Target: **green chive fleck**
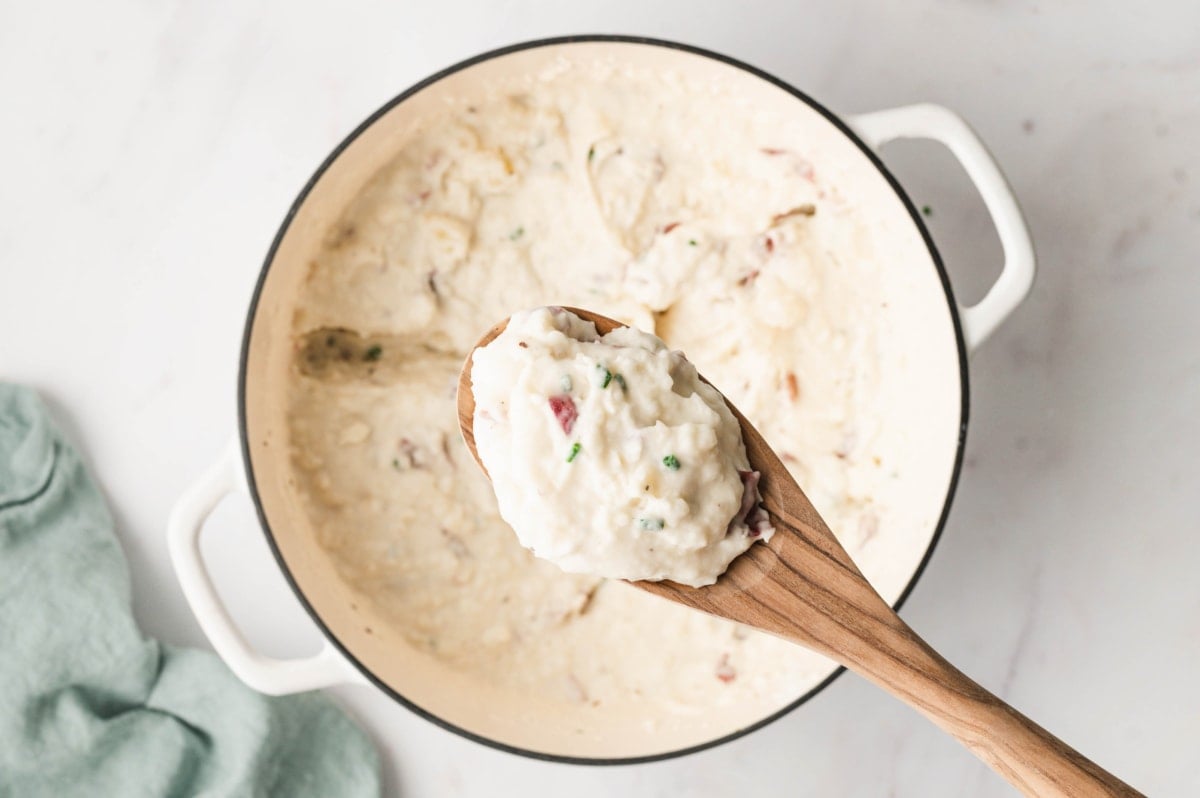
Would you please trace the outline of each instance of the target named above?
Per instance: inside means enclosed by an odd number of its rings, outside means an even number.
[[[587,155],[587,159],[589,163],[593,161],[595,154],[595,149],[594,145],[589,148],[589,150]]]
[[[596,373],[597,379],[602,389],[607,388],[613,378],[613,374],[601,364],[597,364],[596,369]]]
[[[518,226],[509,236],[510,241],[516,241],[524,235],[524,230],[523,226]]]
[[[382,355],[382,347],[379,345],[371,345],[366,351],[364,355],[364,360],[368,362],[373,362],[379,360]]]
[[[623,392],[627,392],[628,388],[625,379],[622,374],[617,373],[613,377]]]
[[[581,445],[578,441],[572,444],[569,455],[566,459],[566,462],[571,463],[577,457],[581,450]]]
[[[689,239],[688,241],[688,245],[693,247],[697,246],[697,243],[696,239]]]
[[[921,210],[924,216],[928,217],[932,216],[933,211],[930,205],[924,205]]]
[[[400,462],[397,458],[393,458],[392,463],[393,468],[398,471],[401,471],[402,469]]]
[[[565,374],[560,379],[560,389],[565,393],[572,391],[573,383],[571,377]]]
[[[639,527],[643,530],[649,530],[653,531],[662,530],[665,526],[665,522],[662,518],[647,517],[638,519]]]
[[[664,466],[668,469],[674,471],[678,471],[680,468],[680,462],[675,454],[669,454],[664,457],[662,461]]]

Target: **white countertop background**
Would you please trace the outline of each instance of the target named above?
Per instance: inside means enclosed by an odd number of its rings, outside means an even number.
[[[0,3],[0,376],[38,387],[81,447],[110,500],[132,565],[135,613],[146,631],[170,643],[208,646],[177,588],[167,556],[163,527],[173,501],[234,433],[236,363],[245,310],[267,246],[298,190],[331,148],[370,112],[416,80],[457,60],[513,41],[574,32],[624,32],[672,38],[722,51],[773,72],[837,110],[851,112],[929,100],[957,109],[975,126],[1005,168],[1032,226],[1041,270],[1031,298],[971,361],[972,409],[966,465],[946,534],[903,615],[954,663],[1084,752],[1151,795],[1200,795],[1200,132],[1200,5],[1184,0],[1151,4],[1063,2],[552,2],[302,3],[296,2]],[[483,748],[421,720],[371,688],[333,691],[384,749],[388,794],[407,796],[1002,796],[1010,788],[919,716],[855,677],[845,676],[803,708],[758,733],[711,751],[663,763],[602,769],[535,762]],[[314,651],[318,636],[279,575],[243,498],[218,510],[205,542],[223,591],[252,638],[271,654]],[[981,204],[948,156],[934,145],[909,143],[884,150],[917,203],[933,206],[932,229],[965,300],[975,297],[998,268],[999,250]]]

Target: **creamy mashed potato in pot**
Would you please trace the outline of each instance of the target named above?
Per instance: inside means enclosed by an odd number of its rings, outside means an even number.
[[[898,478],[893,438],[880,429],[881,280],[886,253],[875,252],[853,203],[839,193],[838,176],[806,158],[805,141],[795,129],[717,86],[665,72],[564,66],[547,74],[496,83],[487,102],[451,103],[398,141],[395,159],[367,182],[330,230],[312,264],[293,320],[295,355],[288,402],[293,478],[325,552],[348,584],[418,650],[489,688],[562,704],[588,725],[588,713],[623,712],[709,723],[716,708],[738,706],[740,719],[762,718],[800,696],[832,669],[827,660],[777,639],[677,606],[621,582],[565,572],[527,552],[501,518],[495,496],[460,441],[455,410],[456,381],[464,358],[487,325],[536,304],[584,306],[644,329],[688,355],[768,439],[867,575],[888,573],[872,546],[895,516],[885,487]]]

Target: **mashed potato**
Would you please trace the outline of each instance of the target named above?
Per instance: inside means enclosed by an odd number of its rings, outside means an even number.
[[[739,424],[718,391],[701,380],[693,364],[658,338],[631,327],[621,327],[600,335],[594,324],[563,308],[539,308],[514,314],[497,337],[472,353],[470,370],[475,448],[492,481],[502,518],[512,526],[524,547],[568,572],[630,580],[669,580],[696,587],[713,584],[733,559],[759,539],[769,539],[773,531],[765,511],[759,508],[758,473],[750,468]]]

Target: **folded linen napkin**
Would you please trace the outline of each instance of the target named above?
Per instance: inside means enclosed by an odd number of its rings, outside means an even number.
[[[374,796],[380,793],[378,756],[366,735],[326,698],[315,693],[272,699],[246,688],[210,653],[167,646],[142,635],[132,617],[127,566],[106,506],[76,453],[51,423],[41,402],[31,390],[0,382],[0,796]]]

